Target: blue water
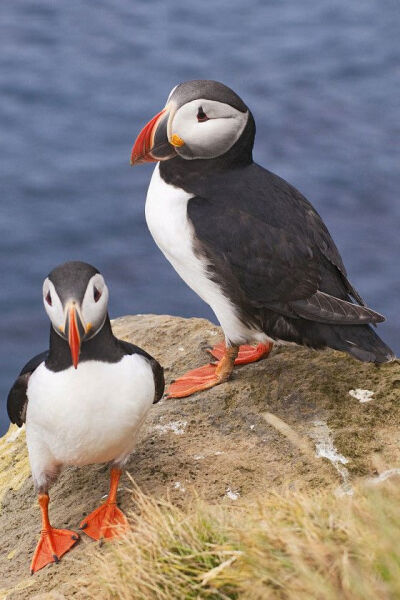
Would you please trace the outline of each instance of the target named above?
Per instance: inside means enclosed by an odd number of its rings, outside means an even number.
[[[47,347],[48,323],[41,301],[41,282],[51,268],[68,259],[83,259],[96,265],[104,274],[111,290],[111,316],[141,312],[212,317],[208,307],[183,284],[153,243],[144,222],[144,200],[152,166],[129,168],[130,148],[141,126],[162,107],[171,88],[179,81],[196,78],[219,79],[234,88],[250,106],[257,122],[256,160],[295,184],[316,206],[336,240],[354,284],[372,307],[388,316],[379,332],[400,353],[399,278],[400,234],[400,108],[399,97],[400,57],[400,8],[397,0],[284,0],[151,1],[115,0],[60,2],[49,0],[0,0],[0,179],[1,201],[0,238],[1,273],[0,318],[0,432],[6,428],[5,397],[19,369],[28,358]]]

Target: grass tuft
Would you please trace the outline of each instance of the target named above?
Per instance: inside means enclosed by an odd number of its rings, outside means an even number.
[[[165,500],[158,500],[144,494],[136,488],[134,492],[135,512],[132,516],[132,529],[122,542],[107,545],[104,551],[96,551],[93,561],[93,576],[80,585],[81,598],[108,600],[179,600],[204,599],[221,600],[242,598],[248,600],[280,599],[285,600],[388,600],[400,598],[400,519],[399,515],[400,487],[392,485],[376,488],[360,488],[353,497],[336,497],[327,491],[308,495],[271,493],[251,503],[231,506],[226,504],[210,506],[197,499],[184,510]]]

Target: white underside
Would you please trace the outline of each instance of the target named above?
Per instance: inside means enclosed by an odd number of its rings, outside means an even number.
[[[64,465],[81,465],[113,461],[121,463],[127,458],[134,448],[138,431],[154,399],[155,387],[152,369],[147,360],[139,355],[127,355],[118,363],[91,361],[80,363],[75,371],[74,367],[58,372],[52,372],[42,363],[30,377],[27,391],[28,403],[26,422],[27,443],[34,482],[37,487],[43,486],[51,473],[55,473]]]
[[[253,341],[267,341],[268,337],[264,332],[250,329],[243,324],[238,317],[236,309],[228,298],[224,294],[220,286],[209,278],[207,271],[207,263],[195,255],[193,248],[194,230],[187,216],[187,204],[192,195],[179,188],[175,187],[164,182],[159,173],[159,164],[156,165],[148,190],[145,211],[147,224],[155,242],[183,280],[211,307],[220,323],[226,338],[229,342],[240,344]]]

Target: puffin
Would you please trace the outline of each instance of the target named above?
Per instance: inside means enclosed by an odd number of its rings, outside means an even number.
[[[395,359],[393,352],[377,335],[374,326],[385,320],[382,315],[368,307],[348,278],[341,256],[323,220],[308,200],[294,187],[285,180],[254,162],[252,154],[256,128],[252,113],[243,101],[232,89],[217,81],[193,80],[176,85],[169,95],[165,107],[149,121],[138,135],[131,152],[131,165],[157,161],[148,189],[145,208],[147,225],[157,245],[181,277],[213,310],[223,330],[225,341],[212,349],[211,354],[218,360],[187,373],[173,382],[168,391],[169,397],[183,397],[228,381],[236,364],[244,364],[268,357],[274,341],[290,342],[316,349],[330,348],[347,353],[363,362],[384,363]]]
[[[49,488],[66,465],[81,466],[94,463],[111,463],[110,488],[106,501],[81,521],[80,528],[93,539],[102,540],[118,536],[127,529],[127,519],[116,504],[118,485],[122,469],[135,445],[138,432],[152,404],[159,401],[164,391],[163,369],[155,359],[139,347],[117,338],[113,335],[108,314],[108,289],[102,274],[90,264],[74,261],[57,266],[45,279],[43,285],[43,303],[51,323],[49,349],[31,359],[23,368],[8,395],[7,408],[10,421],[21,427],[25,422],[27,444],[31,469],[42,517],[42,529],[31,563],[32,574],[52,562],[56,562],[78,541],[79,536],[75,531],[54,528],[49,521]]]

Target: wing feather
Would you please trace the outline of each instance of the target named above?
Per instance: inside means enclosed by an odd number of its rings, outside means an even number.
[[[245,299],[246,304],[258,309],[269,308],[286,315],[292,313],[294,317],[330,323],[364,324],[381,322],[384,318],[367,307],[359,294],[348,280],[346,270],[337,248],[321,218],[306,198],[284,180],[253,163],[247,167],[200,182],[194,190],[198,194],[188,202],[188,216],[193,225],[199,245],[196,251],[204,253],[209,263],[212,277],[220,283],[228,282],[227,294],[235,288],[238,297]],[[351,297],[355,300],[358,304],[352,304]]]
[[[16,423],[20,428],[25,423],[27,406],[28,403],[27,390],[29,379],[32,374],[39,365],[47,359],[48,355],[48,350],[31,359],[23,368],[13,385],[8,395],[7,402],[7,410],[11,423]]]
[[[364,306],[360,306],[344,300],[339,299],[319,291],[305,300],[300,300],[290,303],[290,305],[297,315],[303,318],[324,323],[333,324],[363,324],[384,322],[385,318],[382,315]]]

